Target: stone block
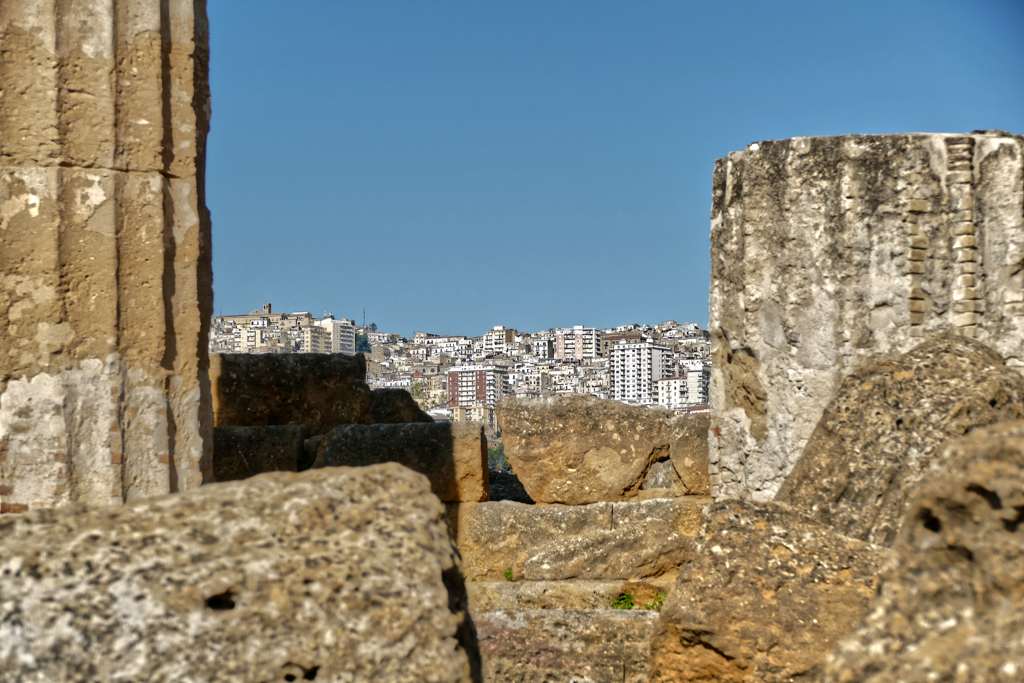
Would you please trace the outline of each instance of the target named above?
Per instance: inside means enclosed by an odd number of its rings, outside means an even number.
[[[953,303],[953,309],[955,313],[976,312],[984,312],[985,308],[985,302],[982,300],[961,300]]]
[[[907,257],[908,261],[924,261],[927,257],[927,251],[923,249],[915,249],[913,248],[908,250]]]
[[[921,312],[910,312],[910,321],[911,325],[920,325],[924,324],[925,318],[925,314]]]
[[[973,174],[969,171],[957,171],[947,174],[946,179],[948,183],[970,183],[973,179]]]
[[[897,534],[911,497],[928,470],[941,467],[943,443],[980,426],[1024,417],[1024,378],[985,345],[949,333],[931,339],[900,357],[866,366],[850,374],[839,387],[799,459],[775,498],[789,505],[846,535],[882,545],[891,545]]]
[[[820,671],[809,679],[818,683],[854,681],[1009,681],[1021,678],[1024,655],[1024,602],[1020,588],[1024,583],[1024,538],[1019,529],[1024,503],[1024,422],[1010,422],[979,429],[949,444],[943,456],[943,467],[924,481],[909,507],[894,550],[895,558],[880,575],[879,587],[862,619],[826,658]]]
[[[1024,303],[1008,303],[1003,305],[1003,314],[1010,316],[1019,316],[1024,315]]]
[[[930,212],[931,209],[928,201],[923,199],[913,199],[909,201],[908,210],[915,213],[925,213]]]
[[[977,254],[977,250],[972,248],[964,248],[957,251],[955,259],[956,263],[969,262],[973,262],[978,260]]]
[[[951,197],[950,209],[954,211],[964,211],[973,209],[973,200],[970,194],[958,197]]]
[[[958,223],[954,223],[951,231],[953,236],[968,235],[973,235],[975,232],[975,225],[971,222],[960,222]]]
[[[905,272],[908,274],[922,274],[926,272],[925,262],[921,261],[909,261],[906,263]]]
[[[954,301],[969,299],[980,299],[982,295],[980,288],[970,287],[963,287],[957,288],[955,287],[952,291],[952,297]]]
[[[266,472],[281,471],[298,472],[307,430],[301,424],[269,427],[217,427],[214,431],[214,463],[213,470],[216,481],[221,482],[244,479]]]
[[[502,430],[506,456],[532,499],[538,502],[576,505],[601,501],[626,500],[637,496],[651,467],[660,462],[671,462],[674,488],[682,495],[703,495],[710,491],[707,455],[707,416],[676,416],[667,410],[628,405],[615,401],[580,395],[540,399],[503,398],[498,403],[497,418]]]
[[[1024,302],[1024,290],[1014,290],[1008,289],[1003,291],[1003,301],[1007,303]]]
[[[843,536],[781,504],[739,501],[718,502],[707,510],[693,561],[683,567],[661,613],[651,644],[650,682],[717,681],[780,683],[797,680],[814,668],[865,613],[875,587],[875,576],[890,553],[886,549]]]
[[[193,492],[132,502],[123,506],[38,512],[0,519],[0,659],[0,681],[276,681],[280,680],[369,681],[473,681],[476,649],[455,553],[443,521],[444,508],[430,492],[426,478],[391,463],[372,467],[264,474],[244,481],[210,485]]]
[[[489,478],[486,440],[482,423],[473,422],[439,423],[424,423],[353,425],[343,425],[330,431],[320,444],[317,458],[311,467],[365,466],[385,462],[398,463],[426,476],[430,482],[432,491],[444,502],[470,501],[476,502],[489,500]]]
[[[463,560],[463,570],[467,580],[504,581],[509,570],[515,580],[545,581],[575,579],[645,579],[673,573],[685,561],[700,523],[700,511],[711,501],[705,497],[684,497],[635,502],[599,503],[576,506],[548,505],[526,505],[509,502],[464,503],[449,505],[449,525]]]
[[[953,248],[956,249],[972,248],[976,247],[977,243],[975,236],[972,234],[964,234],[954,238]]]
[[[974,217],[973,210],[966,210],[960,211],[951,212],[949,215],[950,222],[953,224],[970,223],[974,221]]]
[[[927,249],[929,246],[929,239],[925,236],[919,235],[917,236],[911,236],[909,240],[909,247],[916,249]]]
[[[972,311],[973,312],[958,312],[953,315],[953,324],[956,326],[961,327],[978,324],[981,320],[981,316]]]
[[[658,613],[640,610],[545,610],[511,611],[500,610],[473,615],[480,644],[483,679],[489,683],[554,682],[558,681],[588,683],[647,683],[649,644]]]
[[[926,294],[923,289],[919,286],[911,286],[909,293],[909,298],[912,300],[916,299],[923,300],[927,298]]]
[[[633,599],[636,609],[652,606],[659,600],[663,601],[671,589],[673,581],[658,577],[652,580],[614,580],[506,581],[467,581],[466,588],[471,612],[475,614],[492,610],[538,610],[542,609],[587,610],[607,610],[620,595],[627,594]]]
[[[976,277],[972,274],[962,274],[955,277],[954,287],[958,288],[973,287],[976,285]]]
[[[916,299],[910,299],[908,302],[908,307],[909,311],[917,313],[925,313],[928,309],[928,305],[925,301]]]
[[[974,274],[979,272],[979,264],[974,261],[964,261],[956,264],[956,272]]]

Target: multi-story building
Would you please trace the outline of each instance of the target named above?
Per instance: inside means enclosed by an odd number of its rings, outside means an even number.
[[[331,344],[330,335],[324,328],[317,325],[306,326],[301,328],[302,350],[303,353],[330,353]]]
[[[452,408],[479,405],[494,407],[500,398],[509,394],[508,374],[506,370],[492,365],[464,365],[452,367],[448,372],[448,407]]]
[[[493,329],[485,333],[483,339],[483,344],[484,352],[488,354],[503,355],[511,355],[511,351],[515,348],[516,329],[507,329],[503,326],[495,326]]]
[[[356,334],[354,321],[344,318],[339,320],[329,316],[317,322],[317,325],[327,330],[329,337],[329,353],[339,353],[347,355],[355,355],[356,341]]]
[[[686,369],[687,392],[688,404],[694,405],[709,404],[710,371],[712,369],[702,361],[689,361],[685,363]]]
[[[609,366],[609,397],[626,403],[650,405],[654,402],[654,382],[669,375],[671,366],[671,351],[666,347],[649,341],[641,343],[620,343],[611,348]]]
[[[601,343],[602,331],[594,328],[586,328],[580,324],[571,328],[557,329],[555,333],[555,358],[581,360],[585,358],[594,358],[601,356]]]
[[[664,377],[654,382],[654,401],[657,405],[672,409],[678,409],[688,405],[687,396],[687,378],[683,376]]]

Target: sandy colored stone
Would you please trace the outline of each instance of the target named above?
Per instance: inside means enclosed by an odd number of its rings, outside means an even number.
[[[613,602],[623,594],[631,596],[637,610],[654,604],[659,595],[663,601],[671,589],[673,582],[665,577],[656,577],[650,580],[569,580],[545,581],[466,581],[466,587],[470,610],[473,614],[494,610],[527,610],[550,609],[579,610],[600,610],[609,609]]]
[[[483,679],[489,683],[646,683],[647,677],[650,635],[656,622],[657,613],[642,611],[597,610],[537,610],[533,611],[493,611],[474,615],[480,645]]]
[[[874,590],[875,577],[889,553],[886,549],[843,536],[781,504],[729,501],[713,505],[707,510],[694,560],[682,568],[662,612],[651,646],[650,682],[699,681],[777,683],[796,680],[816,667],[824,656],[863,616]]]
[[[689,558],[700,523],[701,509],[711,501],[703,496],[634,502],[600,503],[577,506],[547,505],[525,505],[510,501],[449,505],[449,524],[463,560],[463,570],[467,580],[505,581],[505,571],[511,571],[514,580],[543,581],[574,579],[642,579],[672,574]]]
[[[219,482],[239,480],[267,472],[281,471],[298,472],[303,453],[303,447],[306,434],[305,427],[301,425],[285,425],[269,427],[217,427],[214,431],[214,478]]]
[[[911,503],[894,549],[896,561],[881,574],[881,585],[862,621],[827,657],[821,675],[812,680],[823,682],[861,681],[865,683],[951,681],[970,683],[1021,680],[1024,675],[1024,531],[1020,524],[1024,516],[1024,421],[983,427],[947,446],[945,470],[929,477]]]
[[[489,486],[486,444],[483,424],[470,422],[438,423],[424,423],[355,425],[343,425],[334,429],[320,442],[318,456],[312,467],[363,466],[384,462],[396,462],[426,476],[430,482],[432,491],[444,502],[476,502],[489,500]]]
[[[0,513],[49,508],[75,502],[105,504],[198,487],[211,468],[212,414],[206,378],[208,326],[212,311],[210,224],[204,189],[205,146],[210,114],[207,78],[208,30],[204,2],[169,0],[159,12],[140,0],[99,3],[71,0],[67,2],[6,2],[0,17],[0,314]]]
[[[707,423],[700,427],[702,417],[676,416],[667,410],[627,405],[621,402],[580,395],[535,399],[503,398],[498,403],[497,418],[502,431],[506,457],[532,499],[538,502],[576,505],[597,502],[627,500],[638,495],[651,468],[658,462],[670,462],[673,467],[672,488],[680,495],[703,495],[710,491],[706,454]]]
[[[892,545],[909,503],[923,476],[942,467],[942,446],[947,440],[963,435],[974,428],[1006,420],[1024,418],[1024,377],[1008,367],[996,353],[975,341],[946,334],[927,341],[897,358],[860,369],[845,378],[799,459],[775,498],[835,528],[839,533],[882,545]]]
[[[967,136],[921,134],[808,137],[759,142],[717,161],[712,179],[710,331],[712,343],[710,458],[715,497],[771,500],[798,459],[844,377],[866,363],[909,351],[923,338],[956,328],[990,347],[1018,369],[1024,368],[1024,315],[1004,298],[1024,290],[1024,272],[1019,268],[1024,242],[1024,138],[997,131],[980,131]],[[960,329],[954,299],[966,296],[982,306],[974,324]],[[979,248],[955,248],[952,228],[968,220],[975,227]],[[951,166],[953,138],[965,137],[972,145],[963,168]],[[956,284],[958,276],[970,272],[981,285],[969,293]],[[911,249],[911,237],[926,239],[928,248]]]
[[[404,389],[373,389],[371,393],[371,398],[367,423],[386,423],[390,424],[418,422],[429,423],[435,421],[430,416],[420,408],[409,392]]]
[[[444,509],[430,491],[426,479],[396,464],[368,467],[265,474],[241,482],[207,485],[198,491],[92,510],[77,507],[6,517],[0,525],[0,681],[79,681],[132,680],[152,683],[186,681],[470,681],[474,647],[456,556],[443,521]]]

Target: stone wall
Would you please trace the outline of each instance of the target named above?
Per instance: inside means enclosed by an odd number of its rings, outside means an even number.
[[[949,329],[984,342],[1021,370],[1024,361],[1024,138],[997,131],[982,131],[967,135],[922,134],[804,138],[756,143],[717,162],[713,180],[710,322],[713,359],[709,448],[714,496],[771,499],[796,461],[842,378],[862,362],[909,350],[927,336]]]
[[[205,141],[209,120],[207,19],[203,0],[111,0],[37,0],[4,3],[0,13],[0,311],[0,512],[18,512],[75,502],[108,503],[198,487],[209,468],[212,419],[208,382],[207,334],[212,305],[209,216],[204,199]]]

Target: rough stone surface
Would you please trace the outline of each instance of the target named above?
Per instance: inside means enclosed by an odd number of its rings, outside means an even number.
[[[146,681],[152,683],[186,681],[470,681],[474,644],[456,558],[443,521],[444,508],[430,492],[426,479],[396,464],[371,467],[265,474],[247,480],[206,486],[198,491],[91,510],[76,507],[5,517],[0,527],[0,681]]]
[[[796,680],[814,669],[829,650],[855,626],[866,610],[877,572],[889,554],[886,549],[843,536],[778,503],[730,501],[713,505],[706,511],[695,559],[681,569],[664,608],[651,645],[651,682],[695,681],[744,682],[771,683]]]
[[[785,502],[849,536],[888,546],[895,538],[910,499],[925,473],[942,468],[941,447],[949,438],[961,436],[973,428],[1010,419],[1024,419],[1024,377],[1005,365],[999,355],[977,342],[947,334],[928,341],[900,357],[855,371],[841,383],[836,397],[827,408],[802,455],[775,498]]]
[[[211,468],[212,418],[207,376],[207,340],[212,304],[209,215],[205,205],[205,151],[210,112],[207,80],[208,42],[204,1],[170,0],[159,6],[136,0],[5,2],[0,17],[0,333],[0,512],[19,512],[73,503],[106,504],[198,487]]]
[[[367,422],[371,424],[382,423],[390,424],[420,422],[427,423],[434,422],[433,418],[421,409],[409,392],[403,389],[376,389],[371,391],[371,398]]]
[[[927,479],[913,500],[894,548],[896,561],[881,574],[881,585],[862,622],[828,655],[817,681],[838,683],[848,681],[925,683],[931,681],[981,682],[1022,680],[1024,673],[1024,530],[1020,523],[1024,517],[1024,421],[982,428],[948,446],[944,471]]]
[[[576,505],[605,501],[629,500],[638,494],[652,466],[659,462],[671,462],[674,469],[672,487],[680,495],[705,495],[711,490],[706,455],[707,427],[699,428],[700,417],[676,416],[666,410],[627,405],[620,402],[581,395],[538,399],[503,398],[498,403],[497,414],[507,458],[532,499],[538,502]]]
[[[534,611],[492,611],[474,616],[480,643],[483,678],[489,683],[646,683],[647,679],[650,635],[656,622],[657,613],[641,611],[595,610],[538,610]]]
[[[987,344],[1016,368],[1024,366],[1024,170],[1024,138],[996,132],[960,136],[920,134],[789,139],[755,143],[716,162],[712,196],[710,326],[713,361],[710,392],[712,420],[709,448],[715,496],[771,500],[798,458],[844,376],[875,358],[906,352],[926,337],[951,329]]]
[[[657,596],[666,596],[672,588],[672,581],[664,577],[657,577],[650,580],[618,580],[612,581],[590,580],[534,581],[468,581],[466,586],[470,610],[474,614],[491,610],[532,610],[543,609],[598,610],[608,609],[618,597],[626,593],[633,598],[637,610],[653,604]]]
[[[511,571],[514,580],[547,581],[570,579],[640,579],[672,574],[689,558],[700,523],[701,509],[711,501],[703,496],[634,502],[600,503],[579,506],[527,505],[509,502],[464,503],[449,506],[449,524],[463,559],[463,571],[468,581],[505,581],[505,571]]]
[[[303,446],[306,435],[305,427],[300,424],[269,427],[216,427],[214,434],[214,478],[219,482],[245,479],[265,472],[282,471],[294,472],[299,471],[299,463],[303,453]]]
[[[483,424],[470,422],[438,423],[424,423],[357,425],[344,425],[336,428],[327,434],[320,444],[318,457],[311,467],[362,466],[384,462],[396,462],[427,476],[436,495],[444,502],[476,502],[489,500],[489,487],[486,442]]]

